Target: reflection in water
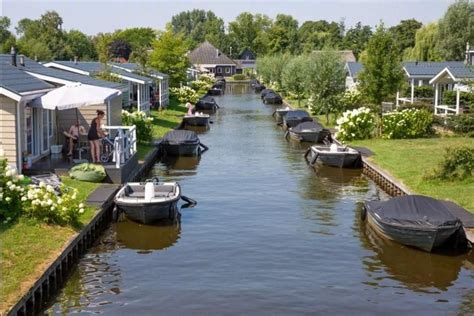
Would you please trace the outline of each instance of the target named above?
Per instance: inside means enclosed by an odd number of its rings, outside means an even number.
[[[210,127],[208,126],[198,126],[188,125],[184,125],[184,129],[196,132],[198,134],[203,134],[209,131]],[[212,122],[212,119],[211,120]]]
[[[181,156],[177,157],[171,156],[166,156],[161,159],[159,163],[152,171],[152,176],[159,176],[163,174],[170,175],[171,173],[174,177],[178,177],[174,180],[179,180],[179,177],[189,176],[196,175],[198,166],[201,160],[201,156]]]
[[[180,222],[175,222],[174,224],[146,225],[140,224],[126,219],[115,224],[116,226],[117,240],[121,246],[131,249],[143,251],[156,250],[161,250],[173,246],[178,241],[181,231]]]
[[[361,240],[362,244],[365,248],[374,250],[374,255],[365,258],[363,262],[367,271],[373,278],[373,286],[381,286],[380,270],[382,269],[392,278],[402,283],[409,288],[417,292],[425,292],[429,293],[437,290],[442,291],[447,291],[454,283],[458,278],[464,258],[469,256],[465,254],[451,254],[447,253],[441,254],[429,253],[405,246],[381,237],[377,234],[367,224],[361,223]]]

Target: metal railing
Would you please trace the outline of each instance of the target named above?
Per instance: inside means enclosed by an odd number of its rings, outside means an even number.
[[[129,160],[137,151],[137,141],[136,126],[135,125],[131,126],[103,126],[103,128],[109,132],[109,135],[112,135],[111,131],[117,131],[115,136],[113,140],[113,154],[112,161],[115,162],[116,168],[120,168],[120,166]]]

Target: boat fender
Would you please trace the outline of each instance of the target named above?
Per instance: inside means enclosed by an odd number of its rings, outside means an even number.
[[[154,182],[147,182],[145,185],[145,187],[144,198],[146,202],[150,202],[155,196],[155,186]]]
[[[365,221],[367,216],[367,210],[365,206],[363,207],[362,208],[360,212],[360,219],[363,221]]]

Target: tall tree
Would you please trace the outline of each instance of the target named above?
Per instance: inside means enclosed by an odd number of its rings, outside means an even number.
[[[437,61],[441,60],[439,52],[436,46],[438,37],[438,23],[435,22],[428,24],[418,30],[415,37],[415,44],[413,48],[408,50],[404,57],[407,60],[430,61]]]
[[[190,44],[194,47],[203,41],[207,40],[223,51],[227,51],[225,45],[226,38],[225,34],[224,21],[218,17],[211,11],[195,9],[191,11],[185,11],[173,16],[171,22],[171,26],[174,33],[177,34],[181,33],[190,40]]]
[[[66,35],[66,43],[68,47],[70,54],[83,60],[95,60],[97,56],[96,50],[94,45],[89,37],[80,31],[76,30],[70,30]]]
[[[422,27],[422,23],[414,19],[407,20],[403,20],[397,25],[389,29],[398,45],[399,49],[399,53],[402,54],[406,50],[413,47],[415,44],[415,36],[417,31]]]
[[[114,39],[109,45],[109,50],[111,57],[116,58],[122,58],[126,60],[128,60],[132,51],[132,49],[131,45],[127,42],[123,40],[119,39]]]
[[[291,15],[278,14],[274,23],[268,32],[269,42],[269,52],[274,54],[287,52],[292,54],[296,54],[299,52],[298,29],[298,21],[294,19]]]
[[[0,18],[0,53],[7,53],[10,51],[11,47],[15,45],[16,40],[12,33],[9,30],[10,24],[11,22],[9,18],[5,16],[1,17]]]
[[[147,27],[137,27],[135,28],[126,28],[128,29],[118,31],[115,35],[115,38],[122,40],[130,44],[133,52],[136,49],[144,48],[145,49],[150,49],[156,37],[156,31],[151,28]]]
[[[109,33],[99,33],[93,38],[93,42],[95,46],[99,61],[105,64],[110,61],[111,57],[111,55],[109,49],[111,43],[113,42],[114,38],[113,34]]]
[[[303,23],[298,32],[301,47],[303,52],[310,52],[314,50],[320,50],[324,48],[331,48],[336,49],[341,46],[344,32],[344,27],[343,23],[329,22],[322,20],[317,21],[307,21]]]
[[[438,33],[437,46],[442,58],[446,60],[463,60],[465,56],[466,43],[474,43],[474,2],[467,0],[456,0],[456,2],[450,6],[444,16],[439,22],[439,28]]]
[[[399,49],[391,33],[385,27],[383,23],[377,26],[376,31],[368,43],[365,53],[362,58],[363,69],[359,75],[360,88],[369,100],[374,104],[379,105],[390,96],[396,93],[400,87],[403,79],[403,73],[400,61]]]
[[[371,27],[367,25],[363,25],[359,21],[355,26],[350,28],[345,35],[343,41],[343,47],[346,49],[352,50],[356,57],[359,58],[361,52],[366,49],[367,44],[369,40],[373,33]]]
[[[153,50],[150,56],[150,65],[154,68],[169,75],[170,77],[170,84],[173,86],[177,86],[182,82],[186,80],[186,72],[189,65],[189,61],[186,55],[188,48],[185,42],[183,34],[176,34],[171,30],[169,29],[158,34],[158,38],[153,42]]]
[[[329,124],[329,117],[330,113],[337,113],[340,111],[339,106],[339,95],[344,91],[345,85],[345,73],[344,64],[338,54],[333,51],[324,51],[320,53],[311,55],[310,67],[308,68],[307,85],[311,98],[312,102],[310,106],[312,113],[323,113],[326,117],[326,123]]]
[[[307,71],[310,64],[308,57],[303,55],[291,58],[289,62],[284,66],[282,73],[282,84],[285,90],[296,95],[298,101],[298,105],[300,106],[301,100],[306,90],[307,76]]]
[[[230,45],[232,45],[232,51],[235,52],[234,57],[246,48],[248,48],[259,55],[265,55],[267,47],[267,33],[272,24],[271,20],[267,15],[258,14],[254,15],[248,12],[243,12],[237,16],[235,20],[229,23],[228,27],[229,31],[229,37]]]

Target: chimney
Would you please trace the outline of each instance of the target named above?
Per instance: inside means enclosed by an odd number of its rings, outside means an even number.
[[[11,65],[15,67],[17,67],[16,51],[14,47],[12,45],[11,50]]]
[[[74,64],[76,64],[77,66],[78,61],[78,57],[76,56],[74,56]]]
[[[20,55],[19,57],[20,63],[20,65],[24,67],[25,65],[25,59],[24,55]]]

